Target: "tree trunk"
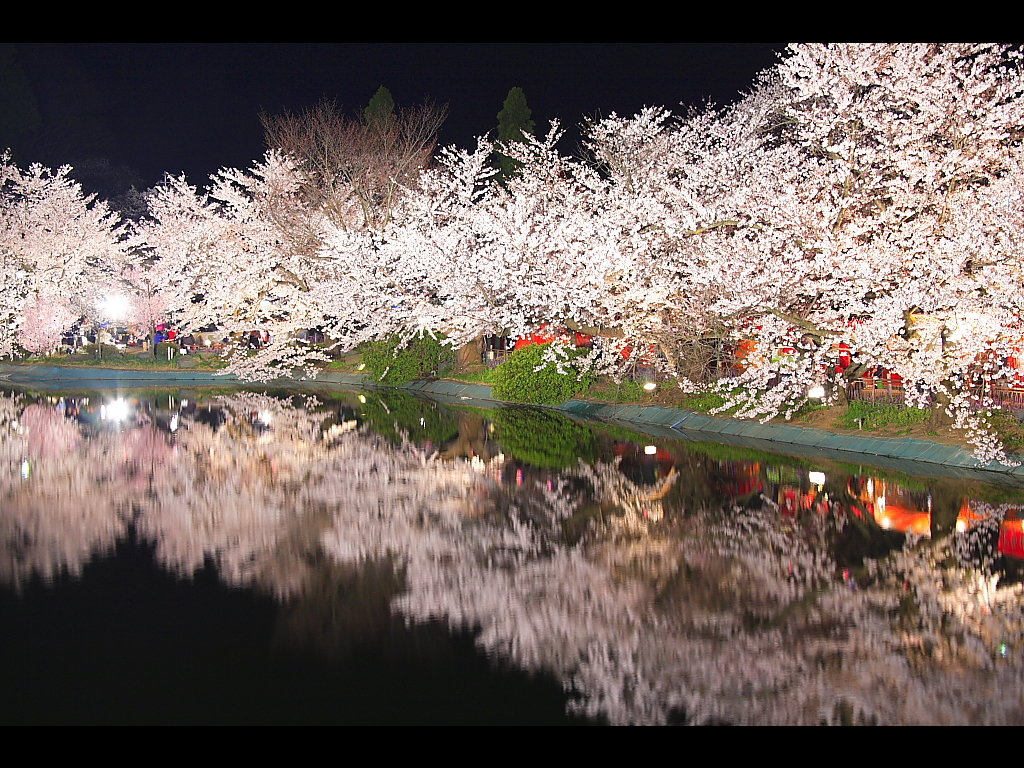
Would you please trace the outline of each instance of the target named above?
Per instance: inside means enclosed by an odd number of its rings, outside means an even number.
[[[951,401],[948,391],[954,391],[954,382],[948,379],[942,382],[947,391],[940,390],[932,392],[932,404],[929,422],[929,431],[937,432],[941,429],[948,428],[952,423],[952,418],[946,411]]]
[[[834,388],[833,394],[834,400],[834,404],[844,408],[849,406],[849,392],[843,382],[837,382]]]
[[[472,366],[480,365],[481,361],[481,350],[484,336],[480,336],[461,347],[458,354],[456,365],[456,370],[461,372]]]
[[[869,366],[861,363],[852,364],[844,371],[841,385],[837,384],[837,403],[848,406],[850,401],[854,383],[868,370]]]

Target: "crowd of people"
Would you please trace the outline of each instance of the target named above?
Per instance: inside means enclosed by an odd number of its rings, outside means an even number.
[[[227,337],[219,338],[216,326],[205,327],[200,333],[182,332],[171,323],[158,324],[153,330],[148,330],[137,324],[120,326],[110,323],[94,322],[84,315],[64,332],[59,350],[66,355],[92,351],[97,344],[134,352],[149,352],[151,345],[172,344],[180,354],[190,354],[205,348],[222,353],[231,339]],[[265,331],[253,330],[247,337],[247,346],[252,349],[258,349],[270,342],[270,334]]]

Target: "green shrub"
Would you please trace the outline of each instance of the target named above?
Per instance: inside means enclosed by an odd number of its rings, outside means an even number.
[[[367,343],[361,348],[362,358],[367,370],[378,381],[385,384],[398,385],[404,384],[415,379],[437,374],[444,365],[454,362],[457,352],[453,348],[442,343],[444,337],[440,336],[434,338],[426,334],[420,337],[413,338],[403,349],[397,350],[400,340],[398,336],[393,336],[386,340]]]
[[[556,405],[573,397],[578,391],[588,389],[596,378],[591,375],[579,376],[577,370],[569,363],[562,366],[571,373],[564,375],[559,373],[556,366],[543,360],[543,354],[549,348],[548,344],[541,345],[533,344],[516,351],[494,371],[492,393],[497,398],[513,402],[544,405]],[[570,352],[571,357],[581,357],[586,351]],[[544,366],[541,370],[535,371],[539,366]]]

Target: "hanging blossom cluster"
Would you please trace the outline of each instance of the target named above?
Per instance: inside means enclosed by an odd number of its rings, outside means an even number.
[[[586,122],[584,159],[559,152],[560,127],[501,149],[518,163],[517,174],[499,183],[493,175],[493,142],[481,137],[474,149],[444,148],[425,169],[405,175],[380,202],[339,171],[328,190],[315,188],[313,171],[305,161],[272,150],[249,170],[223,169],[204,191],[173,177],[149,196],[150,216],[126,238],[100,204],[83,199],[65,175],[3,166],[3,325],[0,352],[10,354],[20,332],[30,344],[24,312],[51,288],[70,302],[114,276],[149,309],[164,307],[191,328],[213,323],[237,340],[256,327],[270,332],[271,342],[252,352],[239,341],[229,370],[254,381],[318,367],[326,356],[298,332],[315,327],[341,352],[382,336],[442,333],[455,346],[490,333],[517,335],[564,327],[598,337],[603,352],[574,363],[612,372],[635,363],[661,368],[688,388],[718,390],[740,417],[767,419],[791,414],[819,384],[831,399],[879,366],[902,378],[908,405],[933,406],[972,434],[982,460],[1005,458],[978,413],[985,388],[1014,384],[1024,344],[1020,240],[1024,225],[1024,176],[1019,147],[1024,118],[1024,86],[1018,52],[1000,45],[797,45],[735,105],[676,116],[658,107]],[[387,208],[387,215],[348,215],[334,203],[357,199]],[[51,188],[71,201],[46,211],[38,204]]]

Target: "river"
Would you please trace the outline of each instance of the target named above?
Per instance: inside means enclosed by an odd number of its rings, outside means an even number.
[[[618,427],[578,422],[551,411],[522,408],[451,408],[398,391],[147,390],[11,391],[0,397],[0,654],[0,723],[499,723],[971,724],[1024,722],[1024,602],[1022,522],[1024,491],[1007,479],[921,468],[921,474],[647,436]]]

